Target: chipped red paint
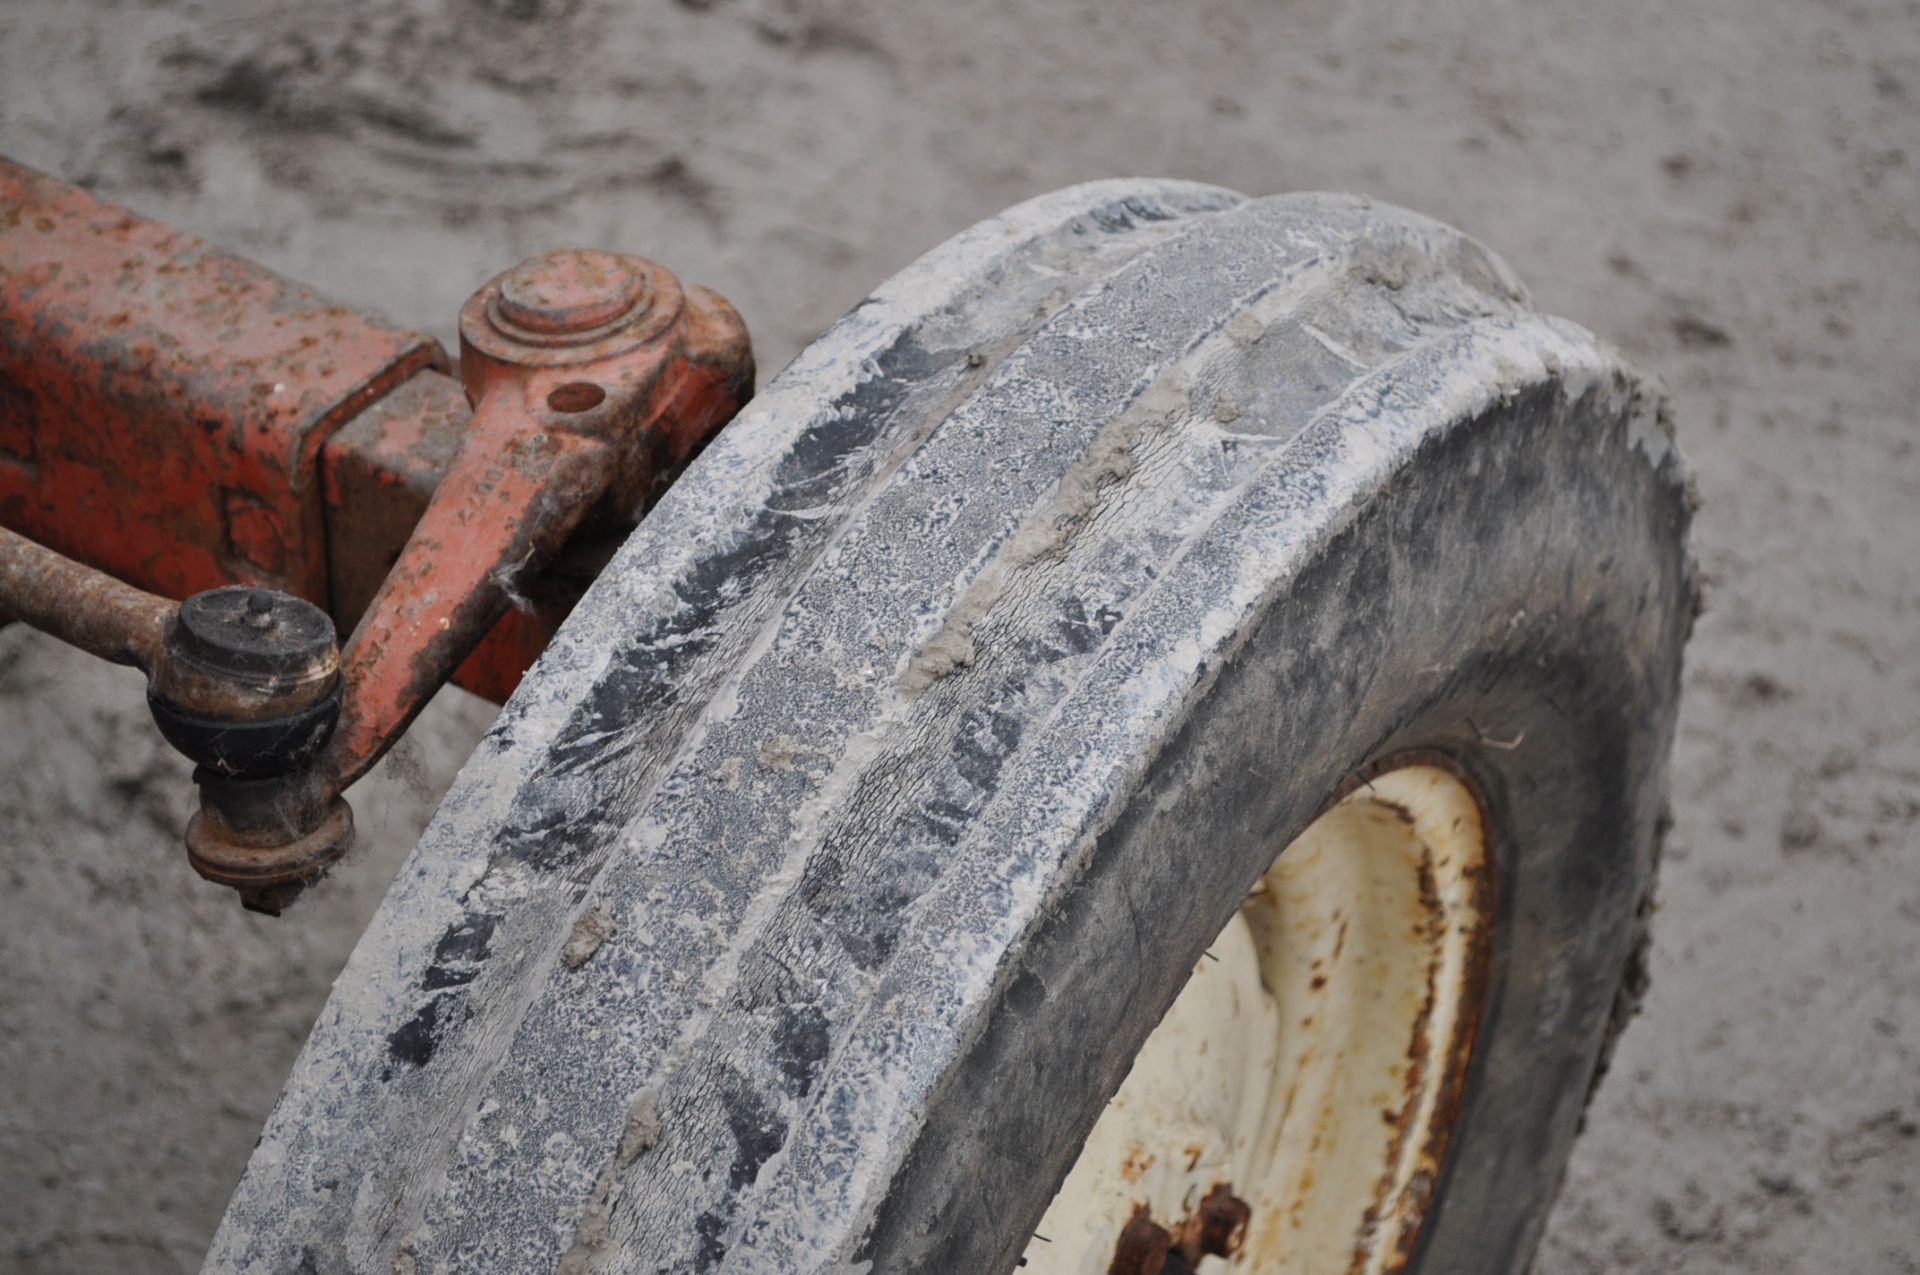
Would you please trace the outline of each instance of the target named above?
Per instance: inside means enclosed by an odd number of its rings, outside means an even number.
[[[463,308],[461,372],[467,399],[476,406],[458,454],[435,486],[433,498],[345,647],[345,705],[324,764],[338,788],[358,777],[505,613],[578,528],[623,529],[744,402],[751,389],[752,361],[746,330],[731,306],[704,288],[686,292],[668,270],[636,257],[568,251],[533,259],[484,286]],[[563,279],[545,313],[535,308],[547,297],[537,285],[548,270]],[[388,454],[384,463],[400,474],[409,458]],[[594,279],[606,281],[604,305],[592,295]],[[398,440],[422,437],[400,422]]]
[[[21,534],[0,538],[0,624],[10,611],[111,658],[145,664],[173,599],[228,584],[268,585],[323,606],[343,632],[341,720],[313,773],[287,776],[330,829],[329,858],[344,835],[331,799],[367,770],[450,676],[479,693],[504,700],[601,565],[661,490],[752,394],[753,362],[745,324],[723,299],[642,258],[581,250],[543,255],[491,281],[463,308],[461,380],[432,339],[381,324],[248,262],[0,158],[0,525]],[[195,863],[219,861],[225,799],[203,785],[204,818],[195,820]],[[243,877],[309,876],[308,865],[281,864],[259,828],[248,827]],[[80,600],[81,617],[58,617],[49,590]],[[288,853],[317,832],[289,829]]]
[[[229,583],[261,583],[326,604],[325,516],[318,476],[320,450],[335,429],[422,367],[445,365],[444,353],[430,338],[384,325],[191,236],[134,215],[61,182],[0,159],[0,524],[141,588],[173,598]]]
[[[339,430],[321,452],[322,478],[328,521],[328,607],[342,633],[351,632],[366,611],[461,448],[472,413],[460,382],[439,372],[423,370]],[[451,677],[454,683],[495,703],[504,701],[624,534],[624,526],[612,534],[571,542],[540,575],[520,582],[521,599],[492,628]]]

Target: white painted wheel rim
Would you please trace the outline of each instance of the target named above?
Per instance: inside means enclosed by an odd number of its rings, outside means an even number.
[[[1473,791],[1449,768],[1421,760],[1374,773],[1323,814],[1275,859],[1147,1042],[1045,1215],[1022,1266],[1031,1275],[1167,1275],[1190,1268],[1210,1275],[1231,1270],[1293,1275],[1379,1275],[1404,1268],[1433,1195],[1478,1022],[1492,918],[1492,888],[1483,815]],[[1220,1204],[1230,1195],[1247,1206],[1243,1221]]]

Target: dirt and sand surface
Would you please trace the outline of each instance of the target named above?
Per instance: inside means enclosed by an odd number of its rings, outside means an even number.
[[[1141,174],[1202,178],[1250,191],[1359,190],[1459,224],[1506,255],[1546,308],[1589,324],[1667,382],[1704,499],[1697,548],[1713,587],[1691,654],[1652,992],[1596,1103],[1541,1260],[1542,1271],[1920,1272],[1920,310],[1920,4],[1910,0],[1287,2],[732,0],[628,6],[584,0],[331,0],[318,4],[8,0],[0,5],[0,149],[450,341],[457,305],[480,280],[535,250],[579,243],[647,252],[735,300],[770,372],[887,274],[955,231],[1027,195],[1090,177]],[[278,922],[251,916],[189,874],[175,840],[191,801],[184,766],[153,737],[135,674],[99,667],[15,626],[0,636],[0,1271],[193,1271],[287,1066],[389,875],[488,717],[485,705],[448,693],[356,799],[367,844],[317,896]]]

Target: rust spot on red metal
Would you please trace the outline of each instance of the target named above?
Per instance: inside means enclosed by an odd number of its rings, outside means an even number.
[[[515,575],[556,552],[603,491],[612,462],[607,443],[556,429],[529,429],[526,399],[509,390],[483,403],[469,429],[465,445],[347,645],[342,659],[346,685],[342,716],[326,761],[333,783],[343,789],[372,764],[508,608]]]
[[[448,678],[504,700],[598,568],[652,500],[752,393],[753,361],[744,324],[726,301],[641,258],[578,250],[537,257],[487,284],[463,309],[461,382],[440,374],[446,355],[427,337],[386,327],[196,239],[103,203],[78,189],[0,159],[0,524],[24,533],[0,542],[0,606],[109,658],[151,666],[172,606],[80,564],[173,598],[231,584],[266,584],[323,606],[351,636],[341,659],[341,720],[314,772],[284,776],[285,793],[203,781],[203,813],[190,837],[197,867],[222,880],[222,838],[249,863],[231,885],[274,865],[268,893],[305,880],[344,846],[330,801],[379,757]]]
[[[532,599],[528,586],[577,531],[624,531],[664,485],[741,405],[751,390],[752,361],[744,326],[726,303],[703,289],[688,295],[670,271],[637,257],[574,251],[535,259],[488,283],[463,308],[461,376],[473,410],[458,452],[433,488],[433,496],[346,645],[344,710],[324,764],[337,788],[358,777],[505,615],[521,617],[518,641],[529,647],[556,618]],[[511,650],[516,634],[496,634],[495,650]],[[541,277],[550,268],[561,274],[550,286]],[[343,457],[339,469],[367,468]]]
[[[445,363],[443,351],[427,337],[383,325],[182,232],[134,216],[67,184],[0,159],[0,204],[14,215],[0,242],[0,523],[144,589],[174,598],[229,583],[264,583],[325,604],[326,558],[317,453],[335,429],[417,370]]]
[[[518,572],[512,604],[454,673],[455,684],[498,702],[506,697],[645,508],[752,394],[751,344],[740,317],[720,297],[701,287],[685,290],[676,332],[679,355],[658,390],[664,397],[647,428],[635,432],[628,455],[613,467],[622,477],[620,494],[605,496],[544,570]],[[344,633],[358,624],[465,441],[472,415],[466,390],[451,378],[427,371],[414,377],[337,433],[322,454],[329,525],[341,529],[329,535],[331,608]],[[589,383],[578,370],[553,387]]]
[[[323,451],[322,462],[328,522],[330,609],[342,632],[351,632],[368,608],[462,446],[473,413],[460,383],[436,372],[421,372],[339,431]],[[632,525],[625,522],[615,526],[589,528],[575,538],[538,573],[522,573],[513,605],[454,673],[452,681],[475,694],[502,703]]]
[[[494,326],[520,339],[543,343],[540,338],[564,338],[555,344],[581,344],[577,337],[611,327],[648,303],[648,282],[645,270],[635,268],[635,259],[589,250],[560,250],[532,258],[500,278],[489,304],[489,317]]]

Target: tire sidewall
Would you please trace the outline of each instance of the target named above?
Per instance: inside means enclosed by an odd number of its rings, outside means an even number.
[[[1424,1273],[1524,1271],[1558,1186],[1636,935],[1634,920],[1653,878],[1662,779],[1674,719],[1686,581],[1683,509],[1616,438],[1625,423],[1606,418],[1593,397],[1567,403],[1550,384],[1436,438],[1297,578],[1285,582],[1143,777],[1124,813],[1085,857],[1085,869],[1003,971],[1003,992],[974,1044],[942,1087],[861,1256],[880,1269],[1010,1269],[1132,1059],[1209,944],[1274,857],[1355,773],[1409,750],[1440,752],[1464,770],[1488,806],[1498,899],[1490,975],[1465,1093],[1410,1268]]]

